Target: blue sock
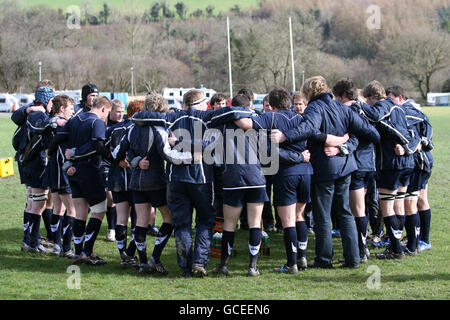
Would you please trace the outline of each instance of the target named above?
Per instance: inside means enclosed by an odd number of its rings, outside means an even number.
[[[54,240],[52,236],[51,225],[51,221],[53,213],[53,209],[47,209],[46,207],[42,213],[42,218],[44,222],[45,227],[47,234],[46,238],[52,241],[54,241]]]
[[[84,239],[84,235],[86,227],[86,221],[80,220],[79,220],[75,218],[73,222],[73,234],[75,251],[75,255],[76,255],[80,256],[83,250]]]
[[[85,238],[84,246],[83,251],[88,257],[92,254],[94,245],[102,223],[102,220],[101,220],[91,217],[88,222],[86,227]]]
[[[420,230],[419,225],[420,221],[418,213],[411,215],[406,215],[405,224],[406,232],[408,241],[407,246],[408,250],[412,252],[416,251],[417,247],[417,241],[418,237],[420,234]]]
[[[30,225],[31,213],[24,211],[24,216],[23,220],[24,224],[24,235],[23,242],[29,246],[30,244],[30,231],[29,229]]]
[[[119,225],[117,224],[115,228],[115,236],[117,247],[119,251],[120,255],[121,254],[126,250],[127,244],[127,226]]]
[[[125,252],[127,255],[132,257],[134,256],[136,251],[135,234],[135,226],[131,231],[131,239]]]
[[[63,216],[55,215],[57,214],[52,213],[51,217],[50,226],[51,230],[52,238],[55,244],[59,245],[61,247],[62,224],[62,222]]]
[[[396,215],[398,222],[398,226],[399,230],[400,230],[404,231],[403,230],[405,226],[405,215]]]
[[[428,244],[430,243],[429,236],[430,232],[431,216],[431,209],[426,209],[428,210],[419,211],[420,219],[420,225],[421,230],[420,239]]]
[[[162,252],[170,237],[172,233],[173,229],[173,224],[163,223],[160,228],[158,234],[156,238],[155,245],[152,255],[154,259],[155,263],[160,263],[160,259]]]
[[[304,257],[306,257],[306,253],[308,238],[308,227],[306,221],[297,221],[296,224],[297,241],[298,247],[297,258]]]
[[[355,221],[357,229],[358,237],[358,244],[360,253],[360,257],[364,257],[365,255],[366,243],[367,231],[368,223],[368,219],[365,215],[364,217],[355,217]]]
[[[147,264],[148,260],[146,252],[146,237],[148,228],[144,227],[136,226],[135,231],[135,243],[138,251],[139,259],[141,264]]]
[[[388,216],[383,218],[384,222],[386,226],[387,233],[391,242],[391,245],[394,253],[398,253],[397,254],[402,252],[402,248],[400,242],[402,231],[398,226],[398,221],[395,215],[391,215],[393,216]]]
[[[222,235],[221,246],[221,265],[225,266],[226,265],[228,264],[229,259],[231,255],[231,251],[234,245],[235,232],[226,231],[224,230]]]
[[[30,214],[30,224],[29,228],[30,232],[30,245],[33,249],[39,246],[39,237],[40,235],[39,230],[40,226],[41,216],[36,214]]]
[[[63,247],[63,251],[66,252],[71,250],[71,245],[73,234],[73,222],[74,218],[65,214],[62,221],[62,229]]]
[[[287,259],[287,265],[288,267],[292,267],[297,261],[297,237],[296,228],[294,227],[288,227],[283,229],[285,247]]]
[[[250,234],[249,239],[250,262],[250,267],[255,268],[256,268],[256,264],[258,259],[258,256],[260,249],[262,237],[261,228],[252,228],[248,230]]]

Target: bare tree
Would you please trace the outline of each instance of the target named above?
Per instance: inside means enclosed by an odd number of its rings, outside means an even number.
[[[450,63],[450,36],[445,33],[440,33],[435,31],[419,29],[420,30],[409,30],[390,41],[385,44],[382,57],[384,61],[389,63],[391,68],[400,73],[403,77],[412,81],[421,95],[422,99],[426,100],[427,93],[430,91],[431,80],[434,74],[440,70],[448,68]]]

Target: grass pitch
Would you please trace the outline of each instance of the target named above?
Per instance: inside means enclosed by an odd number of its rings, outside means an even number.
[[[432,250],[421,253],[415,257],[407,257],[401,261],[381,261],[371,257],[367,265],[361,265],[359,269],[307,270],[294,276],[274,273],[272,269],[285,263],[284,247],[282,234],[270,233],[271,255],[261,257],[258,264],[263,275],[257,278],[247,278],[246,273],[248,262],[248,231],[238,231],[236,240],[237,256],[231,259],[229,269],[232,277],[220,278],[212,276],[202,279],[186,279],[181,277],[176,261],[175,241],[171,237],[161,259],[169,269],[169,275],[165,278],[154,276],[141,277],[135,270],[122,270],[119,266],[119,258],[115,243],[106,242],[106,220],[94,248],[97,253],[108,260],[108,264],[100,267],[80,266],[80,289],[70,289],[72,273],[68,269],[71,265],[71,260],[43,255],[37,256],[19,251],[23,232],[23,212],[25,200],[25,189],[20,183],[16,164],[14,176],[0,179],[0,299],[95,299],[182,300],[186,299],[201,300],[256,299],[293,300],[340,299],[356,300],[363,299],[440,299],[445,300],[450,298],[450,240],[448,210],[450,206],[450,129],[450,108],[424,108],[425,113],[430,117],[434,129],[435,163],[429,186],[429,194],[432,211],[431,236]],[[0,115],[0,158],[15,156],[10,142],[15,126],[8,116]],[[334,239],[335,254],[333,264],[338,265],[337,259],[342,258],[342,246],[339,239]],[[314,237],[310,237],[307,254],[308,261],[314,258]],[[380,276],[380,289],[373,286],[373,278],[377,271]],[[149,256],[155,241],[155,237],[148,237],[147,242]],[[211,258],[208,272],[217,264],[218,258]],[[157,225],[162,224],[158,213]],[[41,233],[45,233],[42,225]]]

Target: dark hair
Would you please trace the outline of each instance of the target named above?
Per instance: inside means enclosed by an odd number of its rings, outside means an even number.
[[[55,115],[56,114],[60,112],[62,107],[66,107],[70,104],[74,105],[75,103],[75,101],[73,99],[66,95],[58,95],[54,97],[52,101],[52,105],[51,114]]]
[[[237,107],[249,107],[250,103],[250,101],[248,97],[246,95],[242,94],[238,94],[232,99],[231,104],[232,106]]]
[[[214,94],[210,100],[210,104],[212,107],[215,103],[220,102],[227,99],[227,98],[224,94],[220,93],[215,93],[217,94]]]
[[[269,95],[268,94],[264,96],[263,101],[263,105],[265,102],[269,102],[270,105],[269,99]]]
[[[386,89],[386,95],[392,94],[393,95],[396,97],[399,97],[401,95],[404,99],[405,97],[404,89],[401,86],[395,85],[387,88]]]
[[[254,94],[252,90],[247,88],[242,88],[244,89],[240,89],[237,94],[242,94],[248,97],[248,98],[251,102],[254,98]]]
[[[277,88],[272,90],[269,94],[269,102],[272,107],[278,109],[290,109],[291,105],[291,98],[290,94],[286,89],[282,88]]]
[[[347,79],[342,79],[337,82],[332,89],[333,95],[339,97],[344,97],[344,95],[350,100],[358,100],[358,96],[357,89],[353,82],[354,81],[349,78],[345,78]]]

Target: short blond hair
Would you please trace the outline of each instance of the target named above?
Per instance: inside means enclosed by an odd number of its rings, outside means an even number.
[[[313,98],[323,93],[329,92],[330,90],[328,86],[324,77],[320,76],[313,76],[315,77],[307,78],[301,89],[301,95],[302,93],[308,102]]]
[[[295,91],[292,95],[292,101],[297,100],[299,99],[304,101],[307,102],[307,100],[302,92],[298,91]]]
[[[119,99],[115,99],[111,101],[112,106],[112,110],[116,109],[114,108],[118,108],[120,107],[125,108],[125,107],[124,103],[120,100]]]
[[[92,107],[94,109],[100,109],[103,107],[105,107],[107,109],[111,109],[112,107],[111,101],[106,97],[104,96],[99,96],[94,99]]]
[[[385,90],[383,86],[379,81],[375,80],[373,80],[366,85],[363,90],[362,93],[365,98],[372,97],[376,100],[381,100],[386,99],[386,94]]]
[[[165,113],[169,111],[169,107],[167,102],[162,95],[156,92],[152,91],[152,92],[148,93],[145,99],[144,106],[142,110],[145,111],[149,111]]]

